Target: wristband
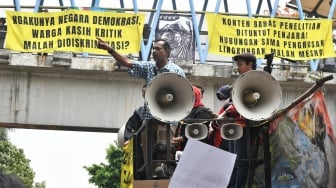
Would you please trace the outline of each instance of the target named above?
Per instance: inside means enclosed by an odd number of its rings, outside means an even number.
[[[110,47],[112,48],[108,50],[108,53],[111,54],[115,51],[114,48]]]

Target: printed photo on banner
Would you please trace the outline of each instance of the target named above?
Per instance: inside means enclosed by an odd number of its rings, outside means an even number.
[[[335,159],[336,151],[335,135],[327,109],[325,102],[324,95],[320,88],[311,97],[300,103],[271,123],[270,128],[270,139],[271,163],[272,187],[336,187],[336,183],[333,178],[336,177],[336,163]],[[264,169],[263,165],[259,165],[256,170],[256,181],[257,187],[264,187]],[[259,151],[259,157],[264,156],[262,147]]]
[[[167,40],[171,44],[171,49],[170,59],[175,60],[173,59],[180,60],[193,60],[194,62],[195,56],[195,44],[193,28],[192,19],[191,15],[168,14],[161,14],[159,20],[158,26],[156,29],[156,39],[160,39],[159,38]]]

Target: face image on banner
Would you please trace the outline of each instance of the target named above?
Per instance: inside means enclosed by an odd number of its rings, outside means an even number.
[[[307,100],[302,102],[280,117],[271,123],[270,128],[271,171],[272,181],[272,188],[279,188],[320,187],[330,188],[336,186],[334,179],[336,175],[336,163],[335,159],[336,151],[336,147],[335,138],[330,119],[328,115],[322,91],[318,90]],[[256,176],[257,184],[264,186],[264,177],[263,164],[256,169]],[[263,154],[263,149],[259,149],[259,159]]]
[[[195,60],[195,43],[193,29],[192,21],[192,17],[187,15],[169,14],[161,14],[159,20],[158,26],[156,30],[156,39],[164,39],[169,42],[171,48],[170,59]]]

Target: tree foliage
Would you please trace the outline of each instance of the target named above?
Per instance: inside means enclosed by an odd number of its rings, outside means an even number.
[[[108,162],[108,164],[103,163],[97,164],[93,164],[90,166],[86,166],[84,167],[88,172],[91,177],[90,176],[89,182],[94,184],[100,188],[119,188],[120,186],[120,176],[122,160],[122,153],[123,153],[121,149],[112,144],[111,144],[107,150],[107,154],[106,159]]]
[[[8,141],[8,133],[7,129],[3,128],[0,128],[0,141]]]
[[[18,177],[24,185],[28,188],[32,188],[33,186],[34,178],[35,174],[33,170],[30,166],[29,164],[30,160],[26,158],[23,150],[18,148],[14,145],[8,140],[7,130],[0,128],[0,134],[1,138],[0,143],[0,170],[4,171],[5,173],[14,175]]]
[[[46,182],[44,181],[42,182],[38,183],[40,182],[36,182],[34,188],[46,188]]]

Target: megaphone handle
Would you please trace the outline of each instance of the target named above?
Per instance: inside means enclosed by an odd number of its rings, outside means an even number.
[[[248,174],[247,187],[251,188],[250,183],[251,182],[252,184],[252,180],[254,173],[254,169],[252,169],[253,163],[252,165],[253,161],[251,160],[252,158],[252,151],[251,132],[251,126],[250,128],[251,121],[247,120],[246,121],[246,146],[247,158],[249,162],[248,163],[248,169],[249,173]]]
[[[171,143],[170,136],[171,128],[170,126],[166,126],[166,139],[167,147],[166,156],[166,160],[171,160],[170,155],[171,157]]]

